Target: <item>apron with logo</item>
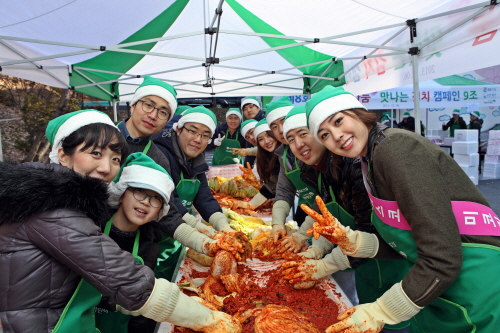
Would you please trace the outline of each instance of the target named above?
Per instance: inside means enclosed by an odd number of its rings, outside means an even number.
[[[237,157],[237,155],[233,155],[233,151],[232,148],[240,149],[241,147],[240,142],[239,144],[238,137],[239,133],[237,129],[236,134],[236,139],[232,139],[224,138],[220,146],[215,149],[212,160],[212,166],[235,164],[235,161],[233,160],[236,156],[239,160],[240,165],[242,162],[241,158]],[[229,131],[225,134],[228,135]]]
[[[383,294],[396,283],[401,281],[411,267],[407,261],[403,260],[380,260],[369,258],[366,262],[354,269],[355,275],[356,289],[360,304],[369,303],[376,301]],[[355,227],[354,217],[350,214],[337,202],[331,186],[329,188],[331,201],[325,205],[333,216],[337,218],[342,225],[351,227],[351,229]],[[410,324],[408,320],[398,324],[392,325],[385,325],[384,328],[389,329],[401,329],[406,327]],[[319,173],[318,186],[322,186],[321,177]]]
[[[455,124],[451,126],[450,129],[450,137],[454,137],[454,131],[458,129],[460,129],[460,125],[456,124]]]
[[[101,301],[101,293],[91,285],[83,279],[81,280],[55,326],[51,333],[91,333],[100,332],[96,327],[94,308]]]
[[[439,297],[420,311],[412,320],[411,330],[414,332],[439,333],[451,332],[456,333],[495,333],[499,331],[500,323],[500,306],[496,296],[500,290],[497,282],[500,275],[500,248],[491,245],[472,243],[462,243],[462,268],[455,282]],[[366,180],[369,172],[369,166],[363,161],[362,166],[365,184],[373,206],[372,221],[381,237],[412,264],[418,259],[417,246],[413,240],[411,228],[405,218],[401,213],[397,202],[383,200],[372,195],[371,189]],[[477,203],[461,201],[452,201],[451,205],[461,235],[471,235],[500,236],[500,220],[491,208]]]
[[[155,276],[158,278],[164,278],[170,281],[173,277],[179,258],[183,252],[184,248],[181,244],[172,238],[168,237],[164,237],[160,244],[160,253],[155,271]],[[197,179],[185,179],[181,170],[180,176],[181,178],[176,187],[176,191],[183,206],[189,210],[198,192],[200,185],[200,181]]]
[[[101,309],[96,307],[96,326],[100,332],[105,333],[109,333],[113,332],[120,333],[128,333],[128,323],[131,316],[123,314],[120,312],[108,312],[107,310]],[[140,235],[140,231],[138,228],[135,238],[133,247],[132,254],[137,262],[141,264],[144,264],[143,260],[138,254]],[[109,235],[111,229],[112,223],[112,217],[107,223],[103,234]]]
[[[282,155],[283,166],[285,170],[285,174],[296,188],[299,197],[298,206],[300,207],[301,204],[306,204],[311,207],[314,204],[315,200],[316,193],[315,189],[309,186],[301,179],[300,175],[301,171],[298,165],[296,157],[295,159],[294,157],[295,167],[292,171],[286,171],[286,157],[290,146],[286,146],[284,150],[283,157]]]

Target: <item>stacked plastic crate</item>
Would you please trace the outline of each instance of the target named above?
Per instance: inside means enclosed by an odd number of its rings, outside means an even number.
[[[479,171],[478,173],[479,165],[479,157],[478,150],[479,146],[478,137],[478,130],[472,129],[474,130],[455,130],[454,135],[455,141],[452,142],[452,149],[453,157],[455,160],[469,177],[475,185],[478,185]]]
[[[483,178],[492,178],[496,179],[500,178],[500,130],[489,130],[489,136],[487,149],[487,153],[485,156],[485,161],[483,170]]]

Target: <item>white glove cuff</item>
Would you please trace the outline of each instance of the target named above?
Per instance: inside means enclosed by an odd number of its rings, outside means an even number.
[[[252,207],[258,207],[264,203],[264,202],[268,200],[266,197],[259,192],[249,201],[249,205]]]
[[[410,319],[418,313],[423,307],[419,307],[410,300],[402,288],[401,282],[395,284],[387,291],[376,301],[384,312],[395,322],[386,322],[389,324],[396,324]]]
[[[208,222],[218,231],[227,231],[232,230],[229,225],[228,221],[225,215],[221,212],[217,212],[213,214],[210,217]]]
[[[272,210],[272,225],[279,225],[283,227],[284,227],[286,220],[286,219],[289,214],[291,208],[289,204],[285,201],[283,200],[279,200],[274,203]]]
[[[332,250],[332,252],[328,255],[326,256],[331,256],[332,260],[339,269],[340,270],[344,270],[350,268],[351,268],[351,266],[347,256],[341,251],[340,247],[336,247],[336,248]]]
[[[188,213],[186,213],[182,218],[188,225],[209,236],[213,238],[217,233],[215,229],[206,225],[203,223],[198,219],[192,215]]]
[[[152,292],[146,303],[139,309],[135,311],[131,311],[132,316],[136,316],[141,315],[159,322],[167,321],[168,318],[172,313],[179,297],[180,292],[178,287],[164,279],[155,279],[155,284]]]
[[[307,216],[297,232],[297,233],[307,237],[308,240],[310,238],[314,235],[309,235],[305,232],[313,227],[313,223],[316,221],[309,216]]]
[[[319,248],[316,246],[312,245],[308,247],[307,250],[301,253],[305,258],[310,259],[318,260],[322,258],[324,252]]]
[[[174,239],[180,242],[181,244],[193,249],[197,252],[206,254],[206,250],[204,245],[208,242],[213,241],[207,235],[202,234],[192,227],[185,223],[181,223],[176,229],[174,235]]]
[[[352,253],[344,250],[343,252],[347,255],[360,258],[373,258],[377,254],[379,246],[378,238],[373,234],[361,231],[356,231],[352,230],[348,227],[345,228],[346,235],[350,240],[354,240],[356,248]]]

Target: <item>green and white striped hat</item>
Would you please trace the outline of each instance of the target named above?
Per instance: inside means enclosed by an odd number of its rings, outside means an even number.
[[[255,127],[254,134],[255,139],[257,140],[258,135],[266,131],[270,131],[270,128],[267,123],[265,118],[264,118],[257,123]]]
[[[313,95],[311,99],[306,102],[306,113],[309,129],[313,134],[316,139],[320,142],[317,131],[322,122],[332,115],[338,112],[351,109],[358,108],[366,109],[366,107],[362,105],[352,93],[346,91],[341,87],[325,86],[321,91]]]
[[[460,115],[461,111],[460,109],[454,109],[452,113],[453,114],[455,114]]]
[[[174,115],[181,115],[187,110],[191,109],[193,107],[186,105],[181,105],[180,107],[179,105],[175,111]]]
[[[112,206],[116,208],[120,205],[119,201],[125,191],[130,187],[152,190],[159,194],[163,198],[164,202],[159,219],[167,214],[169,210],[169,203],[171,194],[175,187],[172,179],[166,170],[149,157],[141,152],[137,152],[129,155],[120,169],[117,175],[110,184],[108,189],[109,195],[108,203]]]
[[[278,119],[285,117],[288,113],[293,107],[293,105],[290,100],[288,96],[283,96],[276,100],[271,102],[272,103],[267,104],[267,109],[266,114],[267,112],[266,120],[269,126],[270,126],[272,122],[276,121]]]
[[[305,105],[299,105],[292,108],[287,115],[284,121],[283,126],[283,135],[285,139],[288,143],[287,137],[287,133],[291,130],[302,127],[307,127],[307,119],[306,114]]]
[[[254,129],[258,122],[258,121],[254,119],[250,119],[245,121],[241,124],[241,129],[240,131],[243,137],[245,137],[249,130]]]
[[[217,124],[217,120],[215,115],[212,111],[208,109],[203,106],[198,106],[188,110],[184,112],[182,116],[176,124],[177,125],[174,130],[177,128],[181,128],[187,123],[198,123],[207,126],[210,130],[212,135],[214,135]]]
[[[157,96],[164,99],[168,104],[171,110],[172,110],[170,118],[166,121],[170,121],[173,116],[178,104],[177,101],[177,93],[174,87],[167,83],[163,81],[153,77],[146,75],[144,78],[143,83],[137,88],[133,97],[129,105],[133,105],[137,103],[137,101],[144,97],[152,95]]]
[[[478,118],[480,118],[481,115],[479,111],[474,111],[470,113],[472,115]]]
[[[241,109],[235,108],[230,108],[226,113],[225,117],[228,118],[228,116],[233,115],[233,114],[238,116],[240,120],[240,122],[243,120],[243,116],[240,110]]]
[[[410,113],[409,112],[405,112],[404,111],[403,116],[402,118],[406,118],[410,117]]]
[[[49,122],[46,129],[46,136],[52,147],[52,149],[49,155],[51,162],[59,164],[58,149],[61,145],[61,142],[68,136],[77,130],[84,126],[95,123],[103,123],[115,127],[114,124],[107,114],[93,109],[87,109],[73,112],[57,117]]]
[[[256,97],[254,96],[249,96],[251,97],[246,97],[242,99],[241,104],[241,110],[243,110],[244,106],[247,104],[253,104],[260,108],[261,108],[260,103]]]

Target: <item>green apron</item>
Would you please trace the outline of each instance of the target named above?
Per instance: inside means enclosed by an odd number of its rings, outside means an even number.
[[[402,260],[398,261],[394,260],[379,260],[371,258],[355,269],[355,275],[356,289],[360,304],[371,303],[375,301],[391,287],[396,283],[401,281],[411,267],[406,260]],[[340,221],[342,225],[352,228],[355,226],[354,217],[346,211],[341,205],[336,202],[335,196],[330,185],[329,189],[332,200],[325,205],[332,214]],[[398,324],[392,325],[385,325],[384,329],[402,329],[410,325],[410,321],[405,321]],[[322,186],[321,179],[321,173],[318,180],[318,186]]]
[[[233,155],[233,151],[232,148],[236,148],[240,149],[241,147],[240,142],[239,144],[238,137],[239,133],[240,132],[236,131],[236,139],[230,139],[226,138],[222,141],[221,145],[214,150],[212,161],[212,166],[235,164],[234,158],[237,157],[241,165],[241,159],[237,155]]]
[[[118,311],[114,312],[108,312],[107,310],[101,309],[96,307],[96,327],[103,333],[120,332],[127,333],[128,331],[128,324],[130,317],[129,315],[125,315]],[[139,246],[140,235],[140,231],[138,228],[135,238],[133,247],[132,254],[137,262],[141,264],[145,264],[144,263],[141,257],[137,255]],[[107,223],[103,234],[109,235],[111,229],[112,223],[112,217]]]
[[[439,297],[420,311],[412,320],[411,332],[446,333],[450,332],[457,333],[499,333],[500,321],[500,306],[497,299],[498,283],[498,276],[500,276],[500,248],[491,245],[472,243],[462,243],[462,266],[459,275],[453,284]],[[414,264],[418,258],[417,247],[413,239],[411,230],[405,230],[388,224],[382,220],[387,218],[388,214],[384,217],[379,217],[380,212],[378,204],[374,204],[375,208],[372,214],[372,221],[381,237],[397,251],[407,258],[410,263]],[[397,207],[392,213],[397,212],[398,222],[404,218],[400,213],[397,202],[389,202]],[[364,182],[373,204],[377,198],[372,195],[369,185]],[[365,181],[368,171],[368,166],[362,162]]]
[[[164,235],[163,240],[159,243],[160,247],[160,252],[155,270],[155,276],[158,278],[164,278],[171,281],[181,255],[183,251],[183,246],[174,239]],[[181,170],[180,180],[176,187],[176,191],[182,204],[186,209],[190,209],[200,187],[200,181],[197,179],[185,179]]]
[[[457,124],[456,126],[455,124],[451,126],[450,129],[450,137],[454,137],[454,132],[456,129],[460,129],[460,125]]]
[[[53,333],[85,333],[100,332],[96,327],[94,308],[100,301],[101,295],[96,289],[83,279],[82,278],[74,293],[65,308],[52,332]]]
[[[291,171],[286,171],[286,158],[289,148],[288,144],[284,150],[284,152],[282,156],[283,166],[286,175],[295,187],[297,191],[299,197],[298,206],[300,207],[301,204],[306,204],[311,207],[314,205],[315,199],[316,191],[305,183],[300,177],[301,170],[298,165],[296,156],[294,159],[295,164],[295,168]]]

